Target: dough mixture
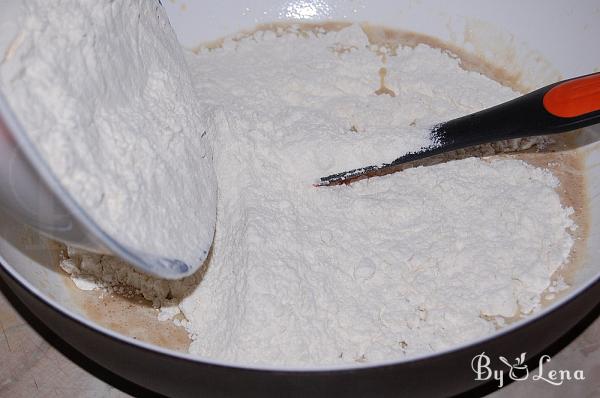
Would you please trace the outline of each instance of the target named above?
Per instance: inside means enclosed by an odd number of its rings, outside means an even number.
[[[507,319],[538,310],[543,292],[565,287],[553,275],[568,259],[573,242],[572,209],[562,207],[556,188],[560,182],[548,171],[511,158],[470,158],[417,168],[344,186],[317,189],[311,184],[321,176],[395,158],[427,144],[427,130],[432,124],[489,107],[519,94],[482,75],[462,69],[457,59],[440,50],[423,45],[392,50],[370,44],[360,26],[354,25],[335,31],[278,28],[226,39],[219,47],[186,54],[197,96],[210,111],[215,125],[206,130],[213,147],[218,186],[216,233],[211,256],[199,273],[179,282],[157,280],[141,274],[114,258],[90,254],[70,248],[62,264],[81,288],[132,286],[161,309],[160,319],[170,319],[186,328],[193,340],[189,352],[207,357],[249,364],[280,365],[316,365],[372,362],[437,351],[493,333]],[[531,146],[535,141],[503,143],[508,148]],[[497,148],[478,148],[492,154]]]

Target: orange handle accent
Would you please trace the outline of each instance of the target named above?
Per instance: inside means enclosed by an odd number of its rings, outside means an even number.
[[[600,73],[596,73],[588,76],[574,79],[558,85],[549,90],[544,96],[543,101],[543,105],[548,112],[556,116],[566,118],[581,116],[585,114],[600,110]]]

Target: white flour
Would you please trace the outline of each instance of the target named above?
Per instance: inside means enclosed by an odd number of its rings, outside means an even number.
[[[462,70],[456,60],[438,50],[424,46],[400,49],[397,55],[388,54],[386,64],[370,49],[361,28],[354,26],[337,33],[276,37],[272,32],[239,41],[227,40],[221,49],[188,56],[198,93],[215,107],[215,165],[219,183],[217,226],[211,261],[201,273],[178,283],[154,280],[141,275],[115,259],[72,252],[63,265],[81,281],[91,276],[102,279],[101,285],[131,284],[157,304],[165,302],[170,306],[162,315],[165,319],[175,314],[172,297],[188,320],[185,325],[194,340],[189,350],[199,355],[245,363],[299,365],[368,362],[435,351],[492,333],[505,317],[529,313],[539,306],[541,293],[550,286],[553,273],[567,260],[573,242],[567,230],[574,227],[555,190],[559,182],[549,172],[515,160],[483,160],[474,158],[407,170],[393,175],[331,188],[314,188],[311,184],[317,177],[394,158],[427,144],[426,130],[431,124],[484,108],[516,96],[514,92],[481,75]],[[380,86],[378,70],[387,67],[386,85],[396,96],[373,94]]]
[[[126,1],[71,0],[59,2],[29,0],[21,2],[22,27],[4,54],[0,54],[0,86],[39,151],[66,189],[105,231],[127,246],[147,253],[181,260],[189,264],[196,264],[204,259],[214,233],[216,198],[216,185],[209,144],[202,134],[212,125],[209,117],[204,115],[192,86],[191,77],[183,55],[164,11],[157,1],[144,0]]]

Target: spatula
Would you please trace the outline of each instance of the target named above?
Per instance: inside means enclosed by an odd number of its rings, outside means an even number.
[[[592,125],[600,122],[600,73],[595,73],[552,84],[512,100],[487,109],[433,126],[430,130],[431,145],[415,152],[408,153],[389,163],[368,166],[323,177],[314,186],[325,186],[347,184],[356,180],[389,173],[404,163],[418,160],[449,151],[501,140],[560,133]]]

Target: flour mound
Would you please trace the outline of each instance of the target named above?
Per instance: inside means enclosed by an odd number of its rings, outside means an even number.
[[[287,34],[261,31],[248,38],[226,40],[222,48],[187,56],[197,90],[214,108],[215,167],[219,182],[218,217],[212,259],[185,295],[176,297],[193,341],[190,351],[201,356],[249,364],[310,365],[374,362],[433,352],[493,333],[506,319],[538,310],[542,293],[551,286],[553,274],[567,261],[573,242],[569,233],[572,209],[563,208],[557,191],[558,181],[551,173],[518,160],[469,158],[414,169],[345,186],[315,189],[312,184],[316,177],[388,160],[428,144],[427,129],[434,123],[470,113],[515,97],[517,93],[481,75],[460,69],[459,62],[441,51],[423,45],[380,56],[385,49],[374,49],[357,25],[336,32],[320,33],[292,32]],[[387,69],[385,86],[396,95],[377,95],[382,67]],[[117,270],[103,268],[93,274],[100,278]],[[78,254],[82,265],[88,255]]]

